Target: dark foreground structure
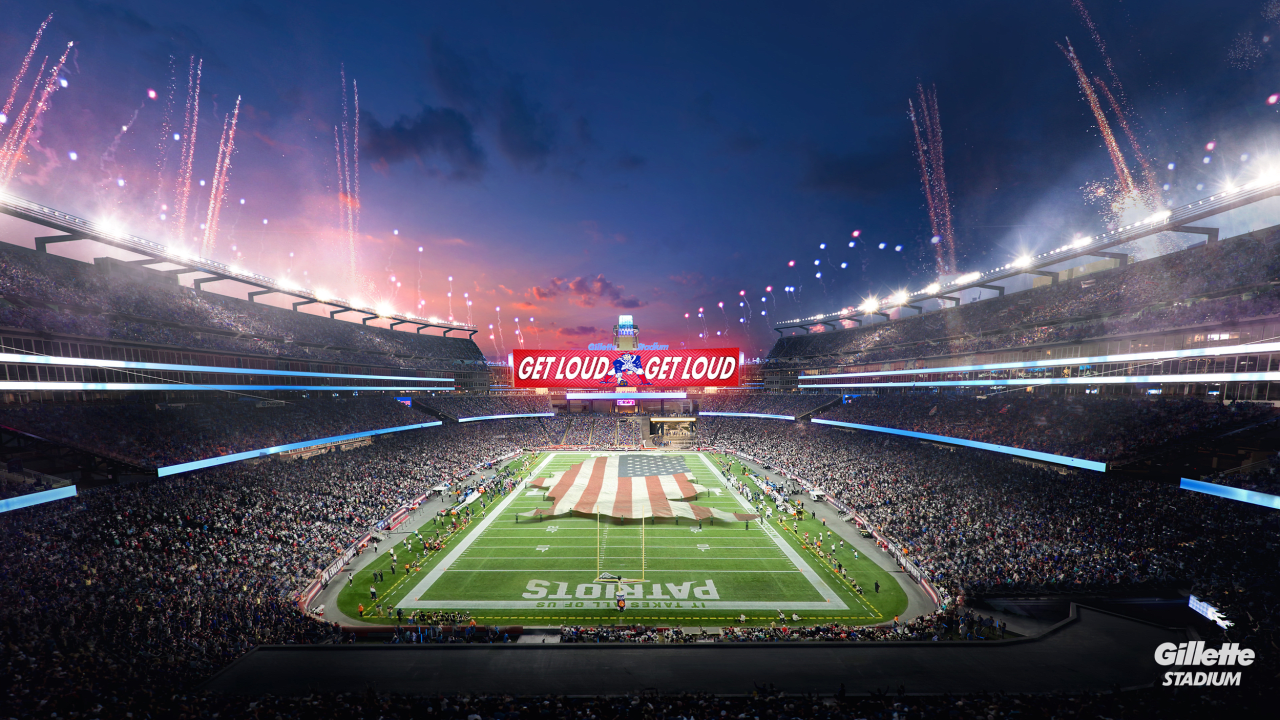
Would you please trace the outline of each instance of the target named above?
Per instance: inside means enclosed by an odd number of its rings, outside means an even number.
[[[1187,642],[1188,631],[1154,625],[1075,605],[1071,616],[1039,637],[990,642],[904,643],[760,643],[669,645],[400,645],[376,647],[354,645],[266,646],[257,648],[205,683],[207,691],[238,695],[306,695],[319,692],[373,692],[426,696],[464,694],[557,695],[620,695],[645,691],[667,695],[685,692],[746,695],[768,684],[785,693],[818,694],[897,692],[900,687],[909,693],[991,693],[1099,692],[1155,684],[1164,669],[1155,663],[1154,651],[1161,642]]]

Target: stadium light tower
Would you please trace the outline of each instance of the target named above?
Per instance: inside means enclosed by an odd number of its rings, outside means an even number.
[[[618,350],[632,351],[636,349],[638,329],[634,324],[632,315],[620,315],[618,323],[614,328],[615,340],[615,345]]]

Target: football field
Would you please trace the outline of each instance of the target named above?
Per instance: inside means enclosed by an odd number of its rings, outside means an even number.
[[[391,609],[468,612],[480,622],[537,625],[569,623],[677,621],[683,625],[736,620],[740,614],[765,622],[795,613],[807,621],[829,620],[852,624],[873,624],[892,618],[906,608],[906,596],[893,578],[865,557],[856,560],[849,546],[824,559],[802,540],[821,531],[821,523],[811,520],[779,525],[776,507],[771,521],[734,522],[681,518],[617,519],[570,515],[534,519],[521,514],[552,505],[544,490],[520,482],[512,493],[488,500],[482,518],[477,507],[474,520],[412,574],[384,575],[379,597],[388,615]],[[759,512],[727,480],[712,458],[700,453],[667,453],[663,462],[682,461],[693,482],[706,488],[691,504],[737,513]],[[529,478],[549,477],[589,458],[623,453],[553,452],[540,456]],[[368,567],[342,595],[339,606],[352,617],[356,602],[368,601]],[[866,591],[860,595],[836,569],[838,561]],[[618,612],[614,594],[625,591],[626,612]],[[376,560],[369,568],[391,564],[389,558]],[[626,580],[622,585],[599,578],[612,576]],[[420,530],[425,537],[434,528],[430,522]]]

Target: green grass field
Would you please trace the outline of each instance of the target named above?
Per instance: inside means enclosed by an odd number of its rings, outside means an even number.
[[[378,584],[379,601],[387,610],[468,611],[479,623],[538,625],[618,623],[729,624],[745,613],[749,621],[764,624],[777,618],[777,611],[797,614],[806,622],[834,621],[849,624],[876,624],[891,619],[906,609],[907,597],[894,578],[864,556],[857,560],[847,544],[836,558],[866,591],[862,596],[800,540],[805,532],[816,534],[822,527],[819,521],[804,520],[793,533],[790,518],[782,528],[777,521],[733,523],[668,519],[620,521],[573,516],[536,520],[516,515],[550,505],[542,490],[520,485],[512,493],[474,504],[474,521],[451,536],[444,549],[421,559],[419,571],[405,574],[403,564],[418,561],[422,545],[414,539],[411,553],[398,543],[398,573],[391,575],[389,551],[355,576],[354,583],[339,594],[339,609],[354,619],[362,602],[367,622],[394,623],[392,617],[376,617],[368,592],[375,569],[384,571],[384,582]],[[681,454],[695,481],[711,492],[691,502],[728,511],[755,512],[723,479],[712,457],[697,453]],[[547,453],[537,458],[528,477],[545,477],[591,457],[592,453]],[[628,583],[627,612],[618,613],[614,601],[615,585],[596,581],[601,571],[642,582]],[[419,530],[424,537],[433,537],[439,526],[428,523]]]

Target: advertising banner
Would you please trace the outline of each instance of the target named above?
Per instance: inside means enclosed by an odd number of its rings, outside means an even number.
[[[696,350],[642,350],[632,351],[550,350],[516,350],[512,353],[514,388],[600,388],[604,389],[633,388],[725,387],[739,385],[740,354],[738,348],[715,348]]]

